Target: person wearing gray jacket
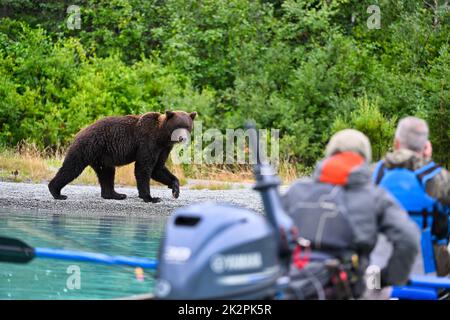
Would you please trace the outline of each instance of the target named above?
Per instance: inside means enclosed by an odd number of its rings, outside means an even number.
[[[386,265],[381,271],[380,287],[405,284],[408,280],[411,269],[419,251],[420,239],[420,231],[392,196],[382,189],[371,184],[371,173],[369,167],[371,159],[371,147],[368,138],[358,130],[346,129],[335,134],[331,139],[326,148],[326,157],[318,163],[312,177],[298,180],[292,185],[282,197],[282,203],[287,213],[291,216],[299,230],[300,237],[305,238],[311,242],[312,250],[323,252],[339,258],[350,252],[358,255],[360,268],[366,268],[369,264],[369,257],[377,242],[378,234],[383,234],[392,245],[392,253]]]

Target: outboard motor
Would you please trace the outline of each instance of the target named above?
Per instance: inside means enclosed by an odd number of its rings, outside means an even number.
[[[295,229],[292,221],[282,209],[278,191],[279,180],[269,165],[262,163],[259,153],[259,140],[254,126],[247,126],[251,139],[256,139],[257,164],[254,171],[257,181],[255,188],[262,196],[266,217],[245,209],[225,204],[204,203],[179,209],[169,219],[159,253],[159,263],[156,276],[155,297],[161,299],[269,299],[274,297],[278,289],[278,280],[287,273],[292,247],[295,243]]]

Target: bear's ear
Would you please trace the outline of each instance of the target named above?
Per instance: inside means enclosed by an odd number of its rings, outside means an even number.
[[[168,119],[172,118],[175,114],[175,112],[168,110],[164,112],[166,113],[165,114],[167,118]]]
[[[190,115],[189,115],[192,120],[194,120],[197,114],[196,112],[191,112]]]

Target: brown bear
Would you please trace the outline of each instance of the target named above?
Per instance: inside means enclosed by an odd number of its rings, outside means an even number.
[[[146,202],[159,202],[160,198],[150,196],[150,178],[168,186],[172,191],[173,197],[178,198],[179,194],[179,180],[166,168],[165,163],[175,143],[185,141],[192,130],[194,120],[197,112],[188,113],[181,111],[166,111],[165,114],[151,112],[141,115],[129,115],[103,118],[82,130],[76,135],[73,142],[69,148],[62,166],[48,185],[49,191],[55,199],[66,200],[67,196],[61,194],[61,189],[80,175],[88,165],[92,167],[96,173],[101,187],[101,196],[105,199],[114,199],[121,200],[126,198],[125,194],[117,193],[114,188],[115,167],[135,162],[135,175],[139,197]]]

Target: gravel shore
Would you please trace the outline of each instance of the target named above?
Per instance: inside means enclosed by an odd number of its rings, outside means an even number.
[[[121,215],[125,216],[134,215],[140,216],[144,215],[167,216],[180,207],[196,203],[209,201],[230,203],[262,213],[262,206],[260,195],[249,187],[226,190],[192,190],[181,187],[179,199],[174,199],[171,194],[171,190],[165,187],[151,187],[152,196],[159,197],[163,200],[159,203],[144,203],[138,196],[136,188],[128,187],[116,187],[117,192],[124,193],[128,196],[125,200],[105,200],[100,197],[100,186],[89,186],[69,185],[64,188],[62,193],[68,196],[68,200],[54,200],[48,190],[46,184],[37,184],[6,182],[0,182],[0,210],[5,211],[28,211],[33,210],[45,213],[52,213],[84,215]]]

